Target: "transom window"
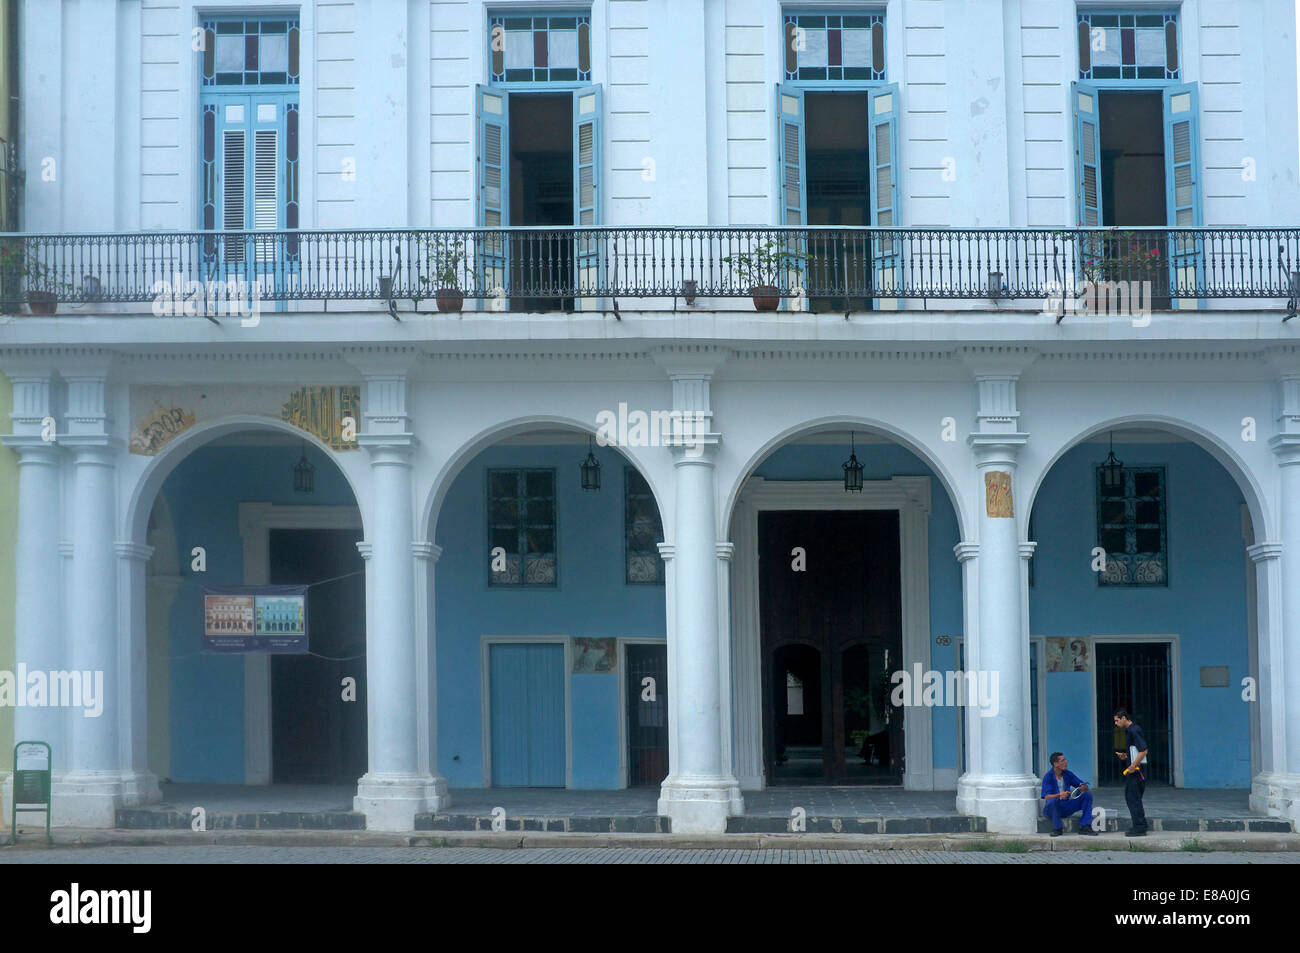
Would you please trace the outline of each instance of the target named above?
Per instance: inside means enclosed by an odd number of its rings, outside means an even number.
[[[300,32],[298,19],[222,19],[207,19],[203,22],[204,36],[202,82],[203,86],[281,86],[298,84],[300,65]]]
[[[1180,76],[1177,13],[1111,13],[1079,12],[1078,19],[1079,78],[1086,80],[1117,79],[1178,80]]]
[[[555,586],[557,581],[555,469],[488,469],[489,583],[493,586]]]
[[[490,21],[490,82],[497,83],[591,82],[591,40],[590,17],[588,13],[562,13],[536,16],[491,16]]]
[[[625,548],[626,580],[627,584],[664,584],[664,564],[657,547],[663,540],[662,522],[653,494],[647,482],[638,470],[629,466],[625,471]]]
[[[865,14],[851,15],[786,13],[784,17],[784,76],[787,81],[883,81],[885,76],[884,14]]]
[[[1120,487],[1106,487],[1102,467],[1096,469],[1098,544],[1105,552],[1105,571],[1099,575],[1099,584],[1105,586],[1168,585],[1167,559],[1166,480],[1165,467],[1144,467],[1122,468],[1123,479]]]

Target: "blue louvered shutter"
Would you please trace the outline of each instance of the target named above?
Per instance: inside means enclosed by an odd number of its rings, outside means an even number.
[[[898,160],[899,88],[897,83],[871,89],[869,115],[871,183],[871,224],[881,228],[897,228],[901,224],[899,214]],[[901,299],[884,294],[898,289],[901,284],[901,242],[894,235],[873,235],[873,287],[877,292],[876,307],[883,310],[895,310],[901,308]]]
[[[478,152],[477,169],[478,204],[478,224],[489,229],[504,229],[509,223],[509,139],[508,134],[509,92],[480,85],[477,89]],[[507,265],[507,242],[504,232],[483,234],[477,241],[475,250],[477,279],[485,294],[484,304],[488,307],[503,307],[508,274]]]
[[[580,228],[593,228],[601,224],[601,142],[602,88],[598,84],[575,89],[572,94],[573,138],[574,224]],[[604,299],[586,296],[581,292],[603,286],[600,243],[594,235],[579,233],[575,248],[576,284],[580,294],[574,299],[576,310],[603,310]]]
[[[1096,227],[1102,225],[1101,192],[1099,165],[1100,153],[1099,130],[1099,101],[1097,88],[1089,83],[1074,82],[1072,86],[1075,133],[1075,168],[1077,203],[1077,225],[1081,227]]]
[[[1171,228],[1194,228],[1202,224],[1197,83],[1172,85],[1163,89],[1163,107],[1167,224]],[[1175,235],[1170,244],[1171,307],[1192,309],[1204,306],[1204,299],[1195,297],[1195,290],[1204,285],[1204,256],[1201,239],[1192,232]]]

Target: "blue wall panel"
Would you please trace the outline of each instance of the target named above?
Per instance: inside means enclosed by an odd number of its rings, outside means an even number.
[[[1061,458],[1044,481],[1034,508],[1036,584],[1030,591],[1031,628],[1033,635],[1079,637],[1102,635],[1178,635],[1180,639],[1184,782],[1187,787],[1248,787],[1250,782],[1249,705],[1241,700],[1240,680],[1247,675],[1246,557],[1241,528],[1242,493],[1221,465],[1198,447],[1187,443],[1121,444],[1115,451],[1128,466],[1163,465],[1167,467],[1168,587],[1100,588],[1090,566],[1092,546],[1097,545],[1093,467],[1105,456],[1105,448],[1095,444],[1074,448]],[[1095,775],[1096,728],[1092,723],[1091,686],[1078,687],[1052,672],[1048,677],[1049,744]],[[1228,665],[1231,680],[1227,688],[1200,688],[1200,666]]]
[[[316,467],[315,492],[309,495],[293,492],[293,468],[303,452],[301,447],[213,446],[197,448],[169,475],[162,488],[173,517],[183,581],[172,608],[170,622],[170,700],[169,705],[171,780],[178,782],[244,783],[243,657],[202,654],[202,586],[207,585],[237,585],[243,582],[242,547],[238,518],[240,501],[268,501],[279,504],[356,505],[352,492],[339,470],[314,447],[307,448],[307,457]],[[189,552],[197,545],[206,548],[207,573],[191,573]]]

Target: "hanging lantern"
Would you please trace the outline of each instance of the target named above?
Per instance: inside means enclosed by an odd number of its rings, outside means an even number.
[[[600,490],[601,480],[600,473],[601,465],[594,456],[592,438],[589,437],[589,452],[587,458],[581,463],[581,481],[582,489],[596,491]]]
[[[851,456],[842,466],[844,473],[844,488],[846,492],[861,492],[863,488],[863,466],[856,458],[854,442],[854,436],[851,431]]]
[[[306,454],[306,445],[305,442],[300,460],[294,468],[294,488],[296,492],[307,493],[314,493],[314,473],[316,468],[308,461]]]
[[[1100,466],[1102,477],[1103,488],[1110,491],[1117,491],[1123,488],[1123,462],[1116,457],[1113,451],[1113,431],[1110,435],[1110,451],[1107,457]]]

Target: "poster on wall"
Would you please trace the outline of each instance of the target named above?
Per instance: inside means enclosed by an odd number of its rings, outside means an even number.
[[[204,630],[203,651],[223,653],[255,653],[300,654],[308,652],[308,632],[306,610],[307,586],[204,586]]]

